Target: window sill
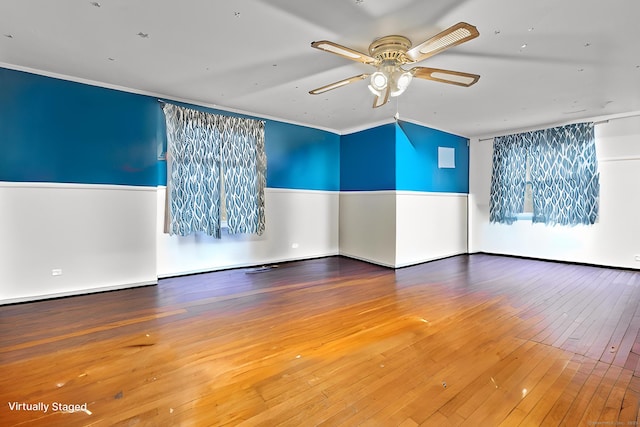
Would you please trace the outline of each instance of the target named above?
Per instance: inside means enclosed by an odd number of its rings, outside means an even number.
[[[520,213],[515,216],[518,221],[532,221],[533,215],[532,213]]]

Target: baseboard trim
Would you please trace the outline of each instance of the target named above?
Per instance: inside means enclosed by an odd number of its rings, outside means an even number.
[[[389,268],[396,268],[394,264],[390,264],[368,258],[355,255],[343,252],[340,252],[339,255],[340,256],[366,262],[369,263]]]
[[[400,268],[409,267],[417,265],[446,259],[459,256],[468,255],[468,252],[458,252],[456,253],[444,254],[436,257],[404,263],[397,264],[395,268]]]
[[[480,254],[484,255],[508,257],[513,258],[527,260],[548,262],[565,264],[574,265],[595,267],[600,268],[606,268],[619,270],[636,271],[640,271],[640,268],[636,268],[624,266],[621,266],[575,261],[554,259],[550,258],[535,257],[529,256],[509,254],[480,251],[479,251],[469,252],[468,255],[473,255]]]
[[[3,299],[0,300],[0,306],[4,305],[24,303],[63,298],[72,296],[76,296],[121,290],[140,287],[157,285],[157,280],[155,281],[149,281],[116,285],[93,288],[76,290],[72,291],[47,294],[27,296],[23,297]]]
[[[337,252],[332,252],[330,253],[318,254],[300,257],[298,258],[285,258],[266,260],[264,262],[256,263],[255,262],[227,265],[219,267],[206,268],[186,271],[161,274],[158,275],[158,279],[165,279],[193,275],[211,273],[221,271],[250,268],[264,267],[276,264],[281,264],[291,262],[310,260],[341,255]]]
[[[469,253],[465,252],[446,254],[431,258],[413,261],[397,264],[391,264],[382,262],[368,258],[354,255],[352,254],[342,252],[338,255],[343,257],[354,259],[389,268],[395,269],[399,269],[409,267],[426,263],[445,259],[465,255]]]

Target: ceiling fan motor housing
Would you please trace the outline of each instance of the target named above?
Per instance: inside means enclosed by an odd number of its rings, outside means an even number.
[[[376,39],[370,44],[369,49],[370,55],[378,60],[380,66],[396,66],[404,64],[411,61],[406,55],[406,53],[412,45],[411,41],[407,37],[396,35],[391,35]]]

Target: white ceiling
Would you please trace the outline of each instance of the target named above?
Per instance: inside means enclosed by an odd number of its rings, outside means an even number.
[[[346,133],[391,121],[397,112],[401,119],[469,137],[480,137],[505,134],[509,131],[640,111],[640,1],[636,0],[285,0],[1,0],[0,5],[0,65],[178,100]],[[417,44],[461,20],[477,26],[480,37],[423,61],[418,65],[481,74],[478,84],[468,88],[415,79],[406,93],[379,109],[371,109],[373,99],[365,80],[316,96],[307,94],[313,88],[369,71],[373,68],[310,47],[311,41],[327,39],[366,53],[371,40],[388,34],[402,34]]]

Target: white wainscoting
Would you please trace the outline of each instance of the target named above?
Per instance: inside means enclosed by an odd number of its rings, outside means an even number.
[[[452,193],[431,193],[398,191],[396,201],[396,222],[397,226],[395,267],[402,267],[455,255],[467,253],[467,195]]]
[[[595,132],[600,175],[600,212],[598,222],[591,226],[562,227],[533,224],[529,221],[518,221],[512,225],[494,224],[489,222],[489,200],[492,154],[492,140],[472,140],[471,147],[469,216],[470,220],[470,252],[484,252],[636,269],[640,268],[640,262],[635,258],[640,255],[640,189],[640,117],[615,118],[617,119],[596,125]]]
[[[229,235],[224,229],[222,239],[215,239],[203,234],[182,237],[165,235],[162,227],[163,221],[166,188],[160,187],[157,193],[157,255],[158,277],[165,277],[230,268],[270,264],[286,261],[338,255],[338,226],[339,192],[266,188],[265,195],[266,229],[262,236],[252,235]]]
[[[153,284],[157,282],[155,248],[156,232],[156,188],[103,185],[70,184],[20,183],[0,182],[0,304]]]
[[[340,192],[340,254],[350,257],[389,267],[395,267],[396,229],[396,191],[361,191],[357,192]]]
[[[467,252],[467,194],[410,192],[406,191],[366,191],[364,192],[343,192],[340,196],[340,253],[346,256],[394,268],[416,264]]]

